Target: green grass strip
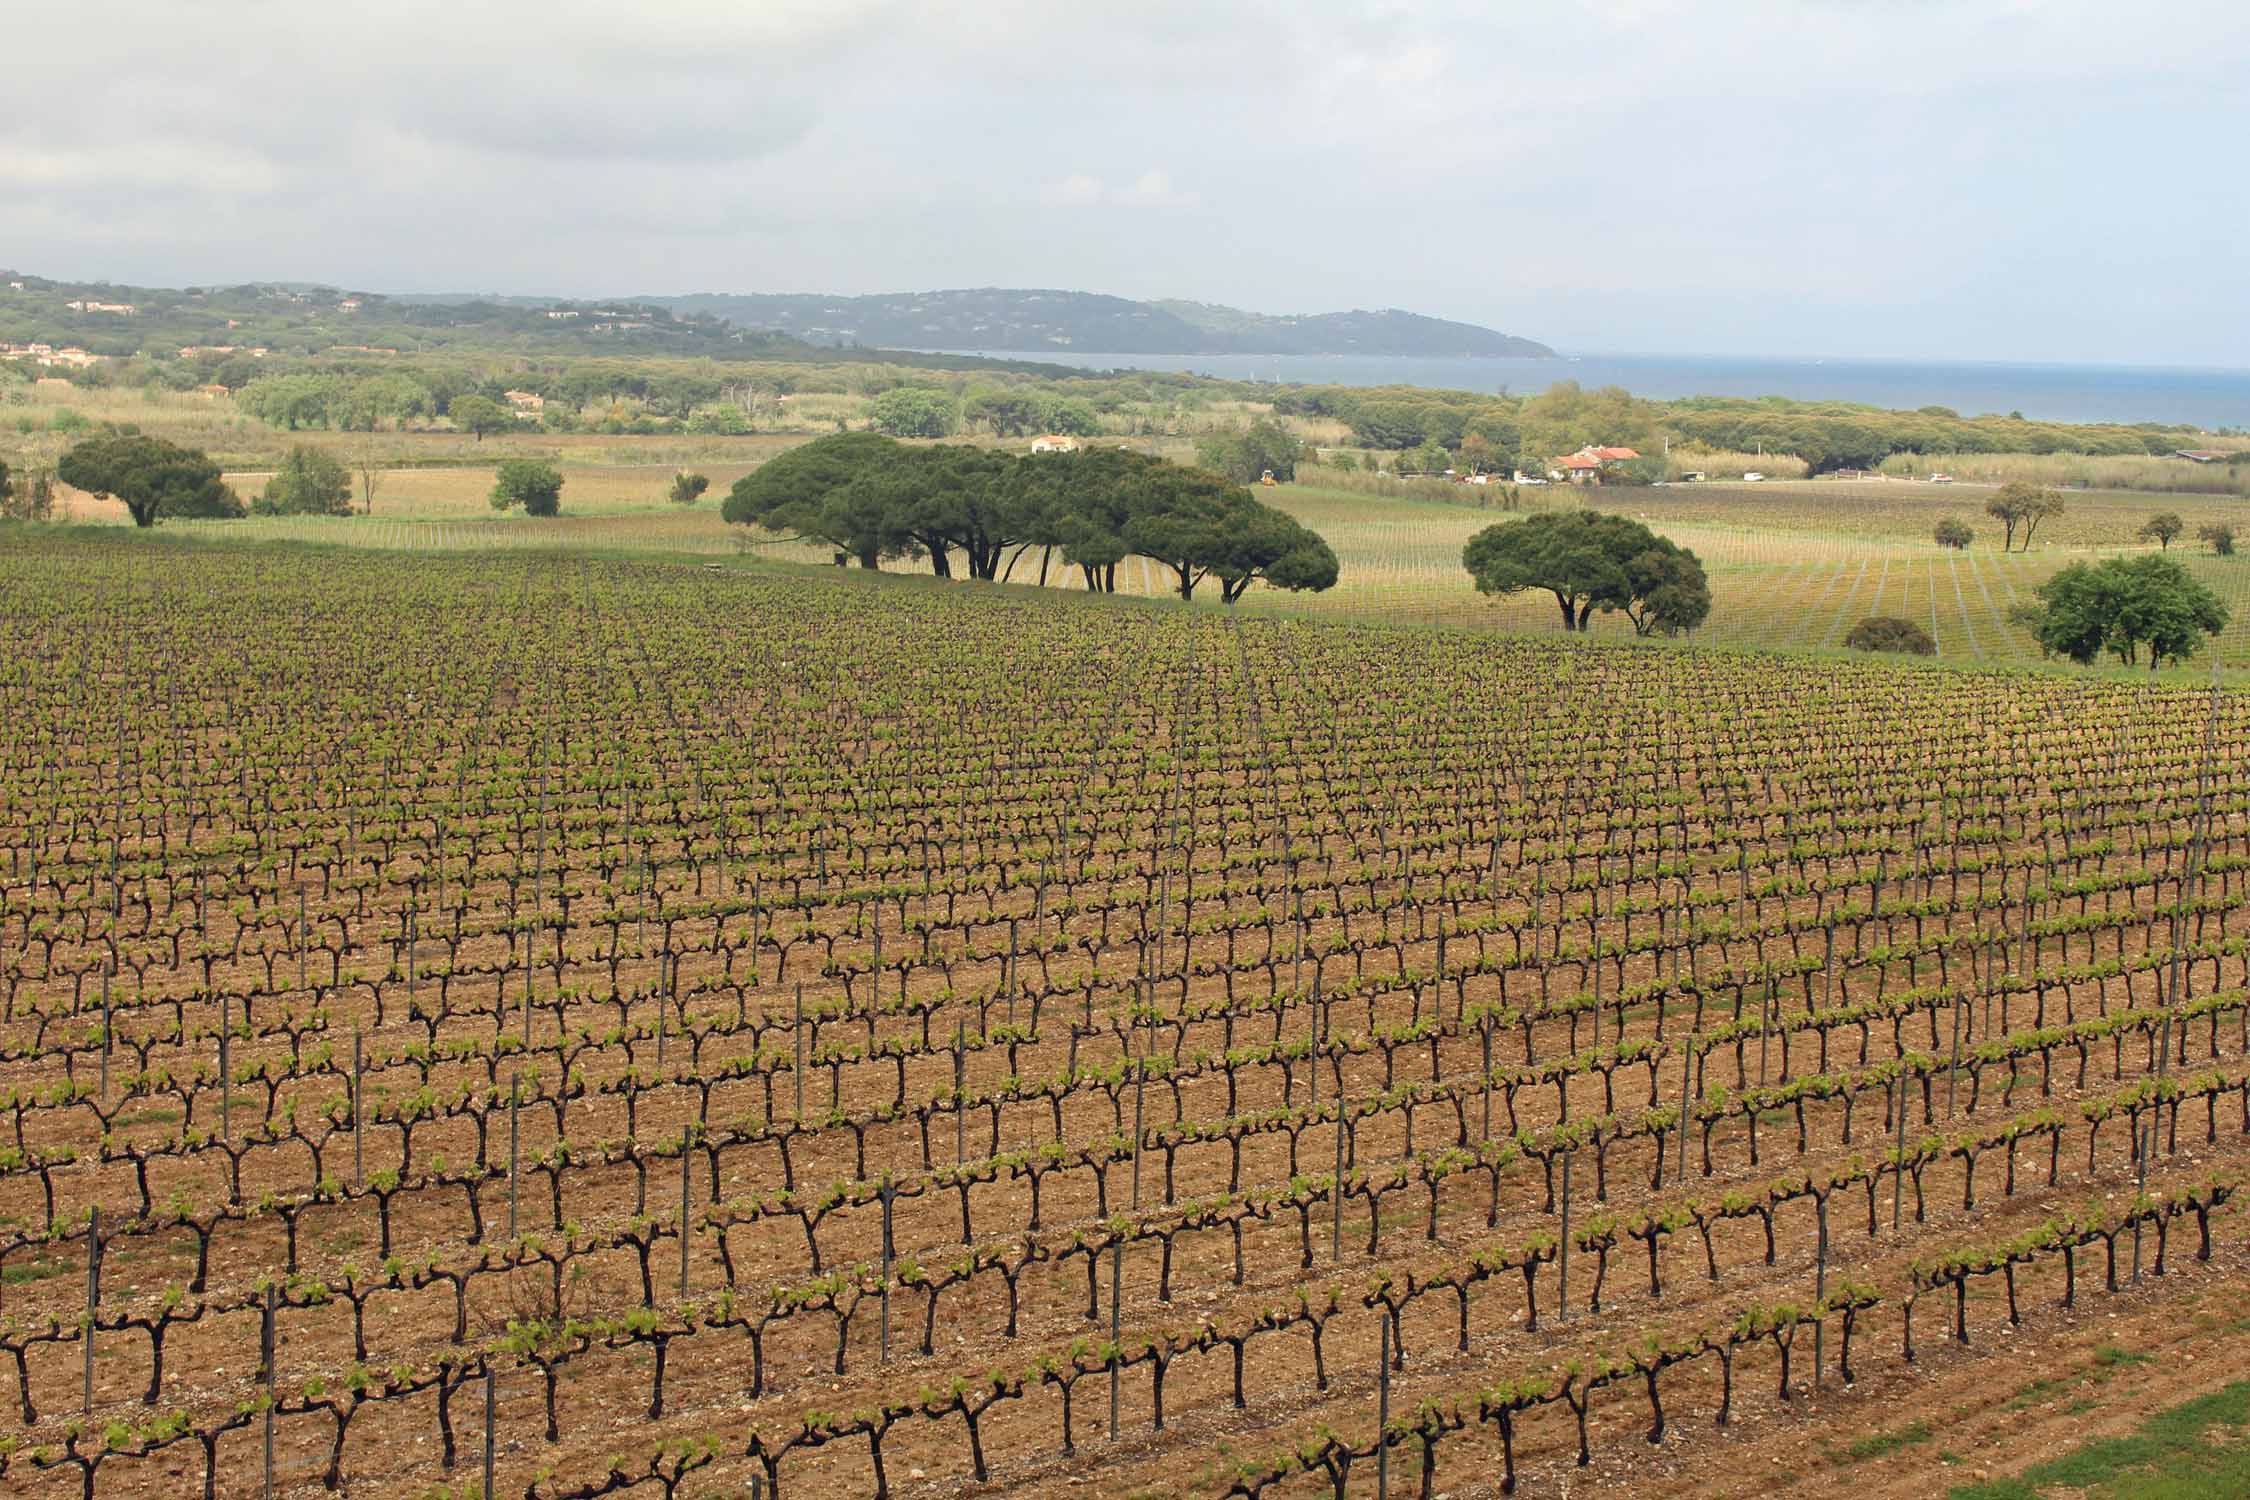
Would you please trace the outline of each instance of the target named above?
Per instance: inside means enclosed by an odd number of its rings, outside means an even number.
[[[2020,1476],[1952,1488],[1949,1500],[2039,1500],[2049,1489],[2082,1493],[2092,1500],[2232,1500],[2250,1494],[2250,1443],[2244,1443],[2242,1429],[2250,1424],[2250,1381],[2237,1381],[2213,1393],[2149,1417],[2131,1435],[2088,1442],[2063,1457],[2033,1466]]]

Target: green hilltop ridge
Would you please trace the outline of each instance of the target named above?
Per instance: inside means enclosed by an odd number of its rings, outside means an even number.
[[[1139,301],[1101,294],[1051,289],[977,288],[851,296],[808,294],[696,294],[634,298],[681,315],[721,318],[739,327],[768,330],[816,344],[1020,352],[1065,350],[1125,354],[1253,354],[1553,357],[1548,345],[1478,326],[1393,309],[1282,316],[1184,300]]]
[[[1069,367],[864,348],[841,348],[638,299],[566,299],[488,294],[383,294],[314,283],[270,282],[165,288],[63,279],[0,269],[0,356],[36,345],[79,351],[104,360],[218,358],[380,359],[502,353],[524,357],[677,358],[826,364],[871,361],[935,369],[1001,371],[1056,377],[1079,373]]]
[[[827,361],[883,357],[893,363],[948,368],[1000,368],[1047,374],[1022,360],[981,361],[965,351],[1204,355],[1249,354],[1552,357],[1548,346],[1480,327],[1393,309],[1277,317],[1193,301],[1146,302],[1083,292],[994,288],[860,296],[793,294],[704,294],[588,300],[493,294],[385,294],[296,281],[170,289],[62,279],[0,271],[0,343],[69,346],[108,358],[171,357],[184,350],[257,349],[294,355],[414,355],[479,348],[539,355],[654,356]]]

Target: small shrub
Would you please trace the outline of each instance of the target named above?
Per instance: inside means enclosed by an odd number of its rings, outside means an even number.
[[[1935,641],[1926,630],[1912,622],[1895,617],[1872,617],[1861,622],[1845,638],[1845,646],[1860,651],[1903,653],[1934,657],[1937,649]]]
[[[490,500],[494,509],[505,510],[520,506],[530,516],[555,516],[559,510],[559,494],[564,481],[562,475],[551,465],[532,459],[508,459],[499,464]]]

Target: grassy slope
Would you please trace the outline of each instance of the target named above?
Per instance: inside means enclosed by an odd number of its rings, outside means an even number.
[[[2030,1468],[2019,1476],[1951,1489],[1950,1500],[2111,1500],[2231,1500],[2250,1493],[2250,1447],[2243,1444],[2245,1426],[2250,1426],[2250,1382],[2235,1382],[2217,1391],[2153,1415],[2128,1436],[2098,1440]]]

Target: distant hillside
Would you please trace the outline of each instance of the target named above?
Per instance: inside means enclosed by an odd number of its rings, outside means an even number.
[[[713,317],[696,318],[633,302],[570,303],[518,298],[431,301],[307,284],[260,283],[170,289],[63,280],[9,271],[0,280],[0,341],[78,347],[100,356],[170,358],[190,349],[300,356],[400,356],[470,350],[506,350],[537,354],[696,355],[730,359],[791,357],[814,353],[810,346],[782,335],[749,330]]]
[[[1011,351],[1066,350],[1120,354],[1319,354],[1550,357],[1555,352],[1543,344],[1473,325],[1394,310],[1275,316],[1189,301],[1144,302],[1100,294],[1044,289],[981,288],[857,296],[797,294],[700,294],[635,298],[680,314],[723,318],[744,329],[772,330],[813,343]]]
[[[61,280],[25,272],[0,270],[0,355],[40,344],[104,359],[345,358],[357,362],[431,355],[511,354],[525,356],[699,357],[729,361],[779,360],[803,363],[887,362],[927,368],[1000,370],[1050,376],[1076,373],[1063,366],[858,348],[847,349],[630,299],[589,302],[487,294],[390,296],[317,284],[271,282],[172,289]]]

